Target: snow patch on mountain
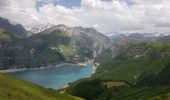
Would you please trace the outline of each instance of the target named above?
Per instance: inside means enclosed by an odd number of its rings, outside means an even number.
[[[27,31],[34,33],[39,33],[55,25],[48,23],[46,25],[38,27],[30,28],[26,28]]]
[[[106,33],[105,35],[111,38],[112,37],[119,37],[126,36],[126,37],[134,35],[139,35],[145,37],[160,37],[169,36],[170,34],[170,32],[162,33],[158,32],[152,33],[126,33],[112,32],[108,32],[110,33]]]

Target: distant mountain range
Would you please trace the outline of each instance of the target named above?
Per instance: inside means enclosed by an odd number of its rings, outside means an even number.
[[[166,37],[170,36],[170,32],[162,33],[157,32],[153,33],[123,33],[115,32],[112,32],[104,34],[109,37],[110,39],[111,37],[111,40],[115,41],[120,40],[124,40],[122,39],[127,40],[129,39],[130,40],[147,40],[151,41],[149,40],[155,41],[156,40],[160,40]]]

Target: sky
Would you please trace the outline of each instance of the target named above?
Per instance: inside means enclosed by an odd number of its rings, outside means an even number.
[[[103,33],[118,31],[119,32],[170,32],[170,0],[0,0],[0,17],[7,18],[13,23],[19,23],[28,28],[42,26],[48,23],[57,25],[58,24],[64,24],[68,26],[73,26],[92,27]]]

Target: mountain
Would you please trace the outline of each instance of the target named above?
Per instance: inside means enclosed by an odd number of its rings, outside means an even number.
[[[65,62],[70,63],[74,63],[83,62],[87,60],[85,59],[91,59],[95,57],[101,53],[103,51],[109,47],[110,39],[102,34],[91,28],[74,27],[70,27],[63,25],[54,25],[50,27],[48,27],[43,31],[39,33],[32,34],[31,36],[24,37],[24,38],[12,33],[3,28],[0,29],[0,47],[1,45],[0,52],[1,57],[0,60],[0,68],[3,69],[16,68],[14,67],[20,68],[24,67],[25,68],[38,67],[50,65],[53,65]]]
[[[27,32],[23,26],[19,24],[15,24],[15,25],[10,23],[8,20],[0,17],[0,28],[2,28],[6,30],[7,32],[11,33],[16,36],[19,37],[26,37],[27,36]]]
[[[0,73],[0,93],[1,91],[0,96],[0,100],[83,100],[83,99],[76,97],[70,95],[64,94],[59,93],[54,90],[50,89],[47,89],[42,87],[25,81],[18,79],[12,77],[7,75],[3,74]]]
[[[101,60],[105,58],[104,54],[100,56],[104,56],[102,57],[98,56],[100,57],[95,61],[101,63],[101,65],[98,69],[94,77],[103,79],[122,80],[123,80],[131,84],[150,85],[166,85],[170,84],[170,80],[166,77],[169,77],[169,64],[170,54],[169,50],[170,50],[169,42],[130,42],[123,48],[119,49],[119,53],[118,55],[114,57],[109,57],[111,58],[106,60],[108,61],[103,61]],[[110,56],[112,53],[111,51]]]
[[[170,32],[162,33],[158,32],[152,33],[125,33],[113,32],[109,32],[111,33],[106,33],[106,37],[107,36],[113,40],[111,41],[124,40],[137,40],[140,41],[138,40],[144,41],[142,40],[155,41],[162,39],[160,38],[165,38],[169,36],[170,36]]]
[[[116,38],[127,37],[131,34],[127,33],[124,33],[116,32],[117,31],[113,32],[105,33],[106,36],[110,38],[114,38],[112,39]]]
[[[62,45],[63,38],[68,39],[59,35],[53,38],[58,38],[58,39],[50,42],[50,38],[48,44],[45,40],[42,42],[37,42],[29,40],[29,38],[21,38],[17,37],[3,29],[0,29],[0,48],[0,57],[1,55],[0,62],[0,69],[4,69],[15,68],[15,67],[20,68],[24,67],[25,68],[38,67],[50,65],[61,63],[65,61],[63,53],[56,50],[49,45],[54,44],[60,44]],[[69,52],[71,52],[70,50]],[[58,40],[59,39],[61,40]]]
[[[40,42],[46,41],[49,45],[51,48],[55,48],[57,50],[62,51],[60,52],[67,51],[72,51],[72,55],[69,53],[69,57],[70,56],[77,55],[84,59],[84,57],[92,58],[95,57],[99,54],[104,50],[109,47],[110,39],[105,36],[102,34],[96,31],[95,29],[91,28],[74,27],[70,27],[63,25],[55,25],[37,34],[31,36],[30,39],[31,40],[37,42],[37,43]]]
[[[30,43],[26,40],[22,38],[17,37],[14,35],[8,32],[4,29],[0,28],[0,57],[1,55],[0,60],[0,69],[5,69],[16,66],[20,65],[20,66],[26,63],[27,63],[28,58],[30,57],[31,43]]]
[[[27,31],[32,33],[33,34],[39,33],[53,26],[55,26],[49,23],[47,23],[47,24],[43,26],[30,28],[26,28]]]
[[[114,53],[111,49],[109,49],[103,52],[95,59],[95,63],[99,63],[100,64],[97,69],[95,74],[90,78],[84,79],[76,82],[69,85],[71,86],[67,89],[67,93],[69,93],[72,95],[79,96],[87,99],[92,98],[89,100],[145,100],[169,100],[170,98],[170,78],[169,80],[170,74],[170,51],[170,41],[163,42],[161,41],[136,41],[132,40],[134,41],[122,41],[122,43],[118,44],[117,45],[119,53],[113,57]]]
[[[154,33],[127,33],[113,32],[109,32],[111,33],[106,33],[106,36],[110,38],[111,40],[111,45],[110,47],[112,51],[112,56],[115,56],[119,54],[120,53],[120,49],[126,48],[129,43],[134,42],[134,43],[137,42],[144,42],[142,41],[148,42],[152,42],[150,41],[154,42],[158,41],[161,42],[168,42],[170,38],[170,34],[169,32],[163,33],[156,32]]]
[[[67,93],[69,93],[76,96],[82,97],[88,100],[169,100],[170,96],[170,86],[133,86],[127,84],[127,83],[119,81],[120,82],[116,82],[112,80],[104,80],[94,79],[90,78],[92,79],[87,79],[79,81],[73,84],[67,89]]]

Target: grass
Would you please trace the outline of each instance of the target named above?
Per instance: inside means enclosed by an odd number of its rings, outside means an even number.
[[[114,59],[110,61],[109,62],[102,65],[100,65],[104,67],[99,67],[97,70],[96,74],[93,76],[96,78],[106,79],[119,80],[124,80],[132,83],[138,81],[136,80],[140,75],[147,67],[143,67],[146,66],[149,64],[149,63],[147,59],[143,58],[140,58],[136,59],[128,59],[121,61]]]
[[[154,83],[156,79],[159,79],[160,81],[160,75],[158,74],[165,70],[164,69],[168,67],[170,62],[170,57],[167,55],[164,56],[166,57],[161,57],[161,53],[167,52],[168,49],[169,51],[169,43],[166,43],[164,44],[160,42],[149,42],[147,43],[139,43],[131,44],[130,47],[125,50],[117,56],[113,58],[107,57],[105,57],[109,54],[104,53],[104,55],[99,56],[96,61],[98,61],[98,60],[102,62],[98,68],[97,69],[96,73],[94,74],[94,78],[106,80],[111,80],[118,81],[122,80],[127,82],[131,84],[135,84],[142,80],[154,79]],[[137,55],[141,55],[143,56],[135,57],[135,56]],[[163,73],[169,75],[168,72]],[[107,61],[102,61],[102,59],[105,60]],[[164,78],[168,79],[163,75]],[[128,55],[131,53],[133,55]]]
[[[74,56],[76,52],[74,49],[74,47],[70,46],[59,45],[58,48],[60,48],[66,58],[68,58]]]
[[[69,95],[65,94],[57,93],[55,90],[43,88],[43,87],[30,83],[27,82],[19,79],[14,78],[10,76],[3,74],[0,73],[0,100],[83,100],[83,99]]]
[[[92,93],[98,93],[96,96],[89,100],[170,100],[170,78],[169,80],[170,74],[169,75],[170,69],[170,57],[168,54],[170,49],[169,45],[170,43],[151,42],[143,43],[139,43],[135,43],[130,45],[117,56],[116,57],[112,57],[112,53],[108,50],[102,54],[98,57],[95,61],[100,63],[100,65],[97,69],[97,71],[92,78],[84,80],[79,81],[75,82],[77,83],[70,86],[73,86],[72,91],[74,91],[78,94],[85,90],[90,91],[87,93],[92,92],[88,95],[85,95],[86,98],[90,96],[91,96]],[[101,94],[101,90],[91,91],[90,89],[94,89],[97,88],[97,85],[92,85],[93,78],[94,79],[99,79],[104,89]],[[162,53],[166,53],[167,55],[162,56]],[[87,82],[89,82],[89,83],[87,86]],[[78,88],[73,88],[76,87],[79,86]],[[88,86],[91,86],[93,86],[89,88]],[[80,97],[83,96],[81,94]],[[135,56],[138,55],[140,56]]]
[[[0,27],[0,40],[11,40],[11,35],[7,34],[4,29],[1,29]]]
[[[160,52],[163,51],[169,51],[170,49],[170,43],[168,42],[148,42],[146,46],[149,47],[153,48],[158,51]]]
[[[92,95],[95,96],[91,98],[93,99],[86,99],[89,100],[170,100],[170,86],[130,86],[124,82],[117,82],[109,80],[107,81],[100,81],[103,85],[101,86],[106,87],[104,86],[108,87],[103,89],[105,90],[101,91],[94,88],[99,88],[98,85],[92,85],[95,80],[89,79],[88,80],[78,81],[80,82],[76,84],[78,85],[73,84],[75,85],[74,88],[70,89],[72,92],[71,94],[75,92],[78,93],[76,94],[82,93],[84,94],[79,96],[82,97],[86,98],[90,96],[93,96],[90,94],[97,93],[97,95]],[[97,91],[92,91],[95,90]],[[87,84],[88,82],[88,86]],[[73,95],[75,95],[74,93]],[[78,88],[75,88],[76,87]]]
[[[156,86],[154,87],[129,87],[125,88],[119,87],[115,87],[108,90],[101,95],[96,99],[94,100],[170,100],[167,98],[170,98],[170,94],[169,96],[170,91],[170,87],[166,86]],[[165,98],[167,99],[162,99]],[[155,99],[156,98],[158,99]]]

